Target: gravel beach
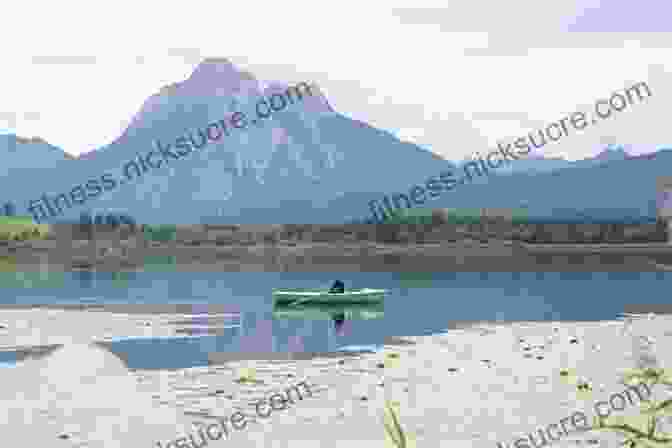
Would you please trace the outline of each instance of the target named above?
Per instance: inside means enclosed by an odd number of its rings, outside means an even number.
[[[39,356],[26,358],[14,367],[1,369],[4,433],[26,445],[107,447],[163,445],[238,411],[248,416],[246,428],[232,431],[228,440],[210,441],[208,447],[233,442],[236,446],[313,447],[361,446],[390,447],[384,436],[383,411],[386,399],[399,409],[401,423],[413,442],[411,446],[480,447],[513,446],[513,441],[581,411],[592,421],[594,403],[626,388],[619,381],[619,372],[639,366],[669,366],[672,356],[668,349],[671,319],[666,315],[634,316],[615,321],[565,322],[464,323],[432,336],[390,338],[381,352],[351,356],[306,356],[293,359],[233,359],[223,356],[208,366],[173,370],[130,370],[122,360],[98,344],[92,344],[106,327],[109,334],[170,334],[168,322],[178,320],[179,314],[115,315],[109,312],[42,309],[10,309],[0,311],[2,321],[27,322],[23,333],[6,328],[2,346],[64,344]],[[263,419],[255,416],[255,403],[302,381],[310,385],[311,395]],[[552,446],[616,446],[620,436],[614,433],[574,430],[570,431]],[[92,324],[78,331],[70,324],[69,333],[59,328],[67,321],[74,322],[84,318]],[[583,393],[575,386],[584,380],[592,389]],[[635,406],[617,412],[626,415],[638,412]],[[44,328],[39,335],[28,328]],[[247,375],[248,381],[236,381]]]

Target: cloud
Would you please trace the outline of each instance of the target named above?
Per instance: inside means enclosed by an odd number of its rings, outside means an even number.
[[[672,4],[655,0],[640,0],[636,2],[621,0],[602,0],[596,2],[588,3],[578,12],[568,27],[568,31],[612,32],[667,32],[672,31],[669,20],[672,10]]]
[[[588,6],[599,4],[599,0],[571,0],[560,2],[541,2],[533,0],[519,0],[515,2],[495,2],[488,0],[472,0],[468,1],[452,1],[442,7],[431,6],[423,7],[416,5],[412,7],[392,8],[392,13],[401,23],[410,24],[437,24],[443,32],[468,32],[481,31],[498,33],[506,30],[511,34],[518,34],[529,37],[535,32],[542,32],[564,31],[567,25],[577,12]]]
[[[570,154],[596,153],[602,133],[631,144],[667,143],[664,127],[650,125],[664,117],[668,95],[670,34],[645,32],[642,24],[666,15],[651,7],[597,0],[493,2],[489,0],[442,1],[418,0],[411,9],[399,0],[384,3],[293,1],[288,4],[235,4],[192,1],[193,18],[179,4],[163,3],[159,20],[155,5],[122,0],[114,4],[80,4],[76,15],[65,14],[56,4],[39,5],[41,15],[32,14],[38,5],[30,1],[17,4],[12,19],[0,31],[0,38],[18,43],[3,55],[7,69],[0,90],[5,110],[40,110],[40,120],[16,116],[18,134],[37,135],[75,155],[116,139],[146,98],[163,86],[188,77],[201,55],[227,57],[262,80],[314,81],[323,89],[333,107],[340,113],[386,130],[419,129],[424,145],[453,160],[468,156],[475,149],[535,123],[553,121],[629,83],[649,81],[656,97],[611,121],[587,129],[582,137],[559,144],[557,150]],[[32,56],[47,55],[96,55],[94,64],[32,64]],[[42,31],[39,36],[23,32],[25,22]],[[611,33],[599,28],[612,20]],[[626,27],[629,15],[634,23]],[[148,24],[156,25],[147,33]]]
[[[90,64],[93,65],[97,63],[97,60],[95,56],[71,55],[47,55],[43,56],[32,56],[32,63],[36,65],[86,65]]]

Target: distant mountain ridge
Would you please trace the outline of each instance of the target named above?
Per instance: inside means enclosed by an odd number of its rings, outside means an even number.
[[[140,224],[267,224],[286,223],[319,224],[340,223],[369,218],[368,201],[388,194],[409,192],[409,188],[442,171],[457,170],[456,165],[417,145],[401,141],[392,134],[335,112],[319,87],[311,83],[313,93],[255,125],[241,129],[178,160],[170,160],[163,166],[82,203],[63,208],[63,214],[46,218],[45,223],[78,222],[81,214],[122,213],[131,216]],[[44,158],[44,162],[21,158],[0,180],[4,193],[3,201],[15,201],[19,214],[26,214],[28,203],[46,193],[52,198],[105,173],[118,178],[123,164],[155,148],[157,140],[163,144],[240,111],[253,118],[258,100],[284,94],[290,86],[279,82],[263,83],[225,59],[207,59],[197,66],[189,78],[162,88],[146,100],[117,140],[71,161],[64,152],[39,140],[19,144]],[[671,152],[660,151],[649,158],[631,157],[622,148],[609,147],[593,158],[572,162],[561,159],[529,158],[510,163],[512,174],[507,174],[505,165],[469,185],[464,185],[427,202],[426,207],[515,207],[525,201],[532,216],[565,218],[617,217],[619,213],[639,219],[651,218],[651,200],[655,199],[655,176],[665,175],[665,167],[672,166]],[[0,136],[0,151],[7,151],[14,136]]]
[[[0,154],[2,162],[0,170],[0,175],[7,175],[12,168],[29,168],[48,167],[53,166],[60,162],[75,159],[70,154],[38,137],[26,138],[17,136],[13,134],[2,134],[0,137]]]
[[[359,198],[401,188],[427,172],[453,167],[450,163],[415,145],[401,142],[388,132],[378,130],[334,112],[319,88],[315,85],[313,94],[277,113],[257,127],[249,126],[180,160],[170,160],[165,167],[151,171],[132,184],[123,185],[81,205],[67,208],[62,216],[48,218],[47,222],[76,221],[81,213],[108,210],[125,213],[144,223],[235,223],[256,221],[260,223],[293,222],[337,222],[345,220],[344,213],[356,217],[367,205],[362,206]],[[228,60],[204,60],[186,80],[161,90],[146,101],[123,134],[110,144],[56,170],[41,170],[38,176],[32,176],[26,171],[0,179],[18,195],[8,199],[15,200],[25,210],[29,201],[45,193],[52,197],[105,172],[118,174],[124,163],[150,151],[157,141],[170,142],[180,135],[237,112],[253,117],[254,106],[261,98],[285,92],[289,85],[275,82],[262,85],[249,74],[239,71]],[[350,201],[349,208],[333,206],[334,202],[347,197],[359,199]]]
[[[672,164],[672,149],[661,149],[655,153],[595,163],[589,160],[586,166],[581,164],[548,172],[524,172],[511,175],[491,174],[486,182],[476,183],[464,187],[449,198],[442,199],[437,207],[458,208],[480,207],[485,208],[527,208],[532,220],[551,222],[651,222],[657,219],[657,179],[669,175]]]
[[[559,169],[572,168],[584,168],[597,166],[609,162],[623,160],[628,160],[634,157],[628,153],[622,145],[608,145],[604,149],[595,156],[575,161],[570,161],[560,157],[545,157],[542,155],[532,154],[509,165],[503,165],[495,171],[501,175],[527,172],[528,173],[533,173],[551,172]],[[469,160],[463,160],[460,165],[469,162]]]

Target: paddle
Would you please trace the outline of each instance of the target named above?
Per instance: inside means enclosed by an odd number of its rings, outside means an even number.
[[[311,297],[309,296],[307,297],[298,298],[297,300],[296,300],[286,305],[287,306],[292,306],[297,305],[301,303],[306,302],[311,300]]]
[[[287,306],[291,306],[299,304],[303,302],[309,301],[312,298],[308,297],[304,297],[306,298],[299,298],[292,302],[287,305]]]

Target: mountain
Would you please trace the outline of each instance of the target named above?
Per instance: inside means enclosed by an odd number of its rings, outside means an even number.
[[[632,157],[622,146],[612,145],[608,145],[605,149],[593,157],[575,161],[569,161],[563,158],[548,158],[541,155],[532,154],[509,165],[504,165],[497,169],[497,174],[501,175],[519,173],[541,173],[554,171],[559,169],[572,168],[584,168],[597,166],[609,162],[619,160],[625,160]],[[468,162],[463,160],[462,164]]]
[[[496,170],[499,175],[503,175],[526,172],[547,172],[559,169],[566,168],[571,166],[571,162],[561,158],[546,158],[540,155],[531,154],[531,155],[516,161],[508,165],[505,164],[501,166]],[[470,161],[466,160],[460,163],[460,166]]]
[[[27,138],[20,137],[13,134],[2,134],[0,137],[0,156],[2,160],[2,164],[0,168],[0,175],[4,176],[8,174],[10,169],[17,168],[40,168],[51,167],[61,162],[74,159],[73,157],[59,148],[48,143],[39,137]]]
[[[627,160],[631,157],[629,153],[625,151],[624,146],[608,145],[605,149],[592,158],[589,158],[577,161],[571,163],[571,167],[581,168],[598,166],[610,162]]]
[[[429,175],[455,166],[430,152],[412,144],[399,141],[394,135],[336,113],[318,87],[310,84],[312,95],[304,94],[302,99],[244,129],[234,129],[229,125],[230,134],[177,160],[170,159],[159,168],[153,169],[122,185],[122,167],[126,162],[150,151],[158,140],[164,146],[190,133],[199,144],[198,130],[221,120],[229,123],[234,113],[243,112],[248,117],[254,117],[257,102],[275,95],[288,95],[290,86],[279,82],[262,83],[224,59],[208,59],[199,64],[188,79],[163,88],[147,99],[122,135],[111,143],[78,160],[53,170],[16,170],[14,175],[0,179],[0,185],[12,188],[12,200],[20,204],[17,208],[27,210],[29,200],[38,198],[44,193],[54,197],[92,179],[99,179],[106,173],[117,179],[119,186],[64,210],[63,216],[44,217],[44,222],[75,222],[81,213],[101,211],[128,214],[138,222],[151,224],[238,223],[333,223],[368,214],[368,200],[393,191],[406,191],[410,184],[423,181]]]
[[[45,216],[41,222],[78,222],[82,213],[128,215],[138,223],[155,224],[268,224],[281,223],[322,224],[351,222],[371,217],[367,201],[396,193],[408,193],[411,188],[444,171],[457,171],[456,165],[416,145],[401,141],[392,134],[335,112],[318,86],[308,83],[301,99],[291,95],[293,86],[279,82],[263,83],[225,59],[206,59],[183,81],[164,87],[147,99],[120,138],[74,161],[19,165],[0,178],[0,187],[5,193],[3,200],[17,203],[18,214],[28,214],[29,202],[47,194],[51,199],[62,193],[62,216]],[[532,217],[554,221],[645,220],[655,219],[656,177],[670,174],[672,151],[660,151],[649,157],[629,157],[623,149],[608,147],[596,157],[575,162],[542,158],[515,161],[509,166],[541,166],[545,168],[507,174],[496,171],[426,202],[424,207],[451,208],[518,208],[526,204]],[[198,134],[218,123],[226,125],[227,134],[176,159],[167,155],[161,166],[124,181],[122,167],[129,161],[157,149],[157,142],[179,151],[179,138],[190,137],[195,145],[203,144]],[[249,123],[256,115],[257,102],[277,100],[282,95],[285,108],[236,130],[243,113]],[[65,205],[70,191],[83,194]],[[95,197],[89,196],[89,181],[93,192],[101,190]]]
[[[624,148],[623,146],[617,145],[609,145],[593,159],[603,161],[623,160],[627,159],[631,156]]]
[[[445,208],[515,208],[526,207],[532,220],[554,222],[650,222],[656,219],[657,177],[669,176],[672,165],[672,150],[661,150],[653,154],[613,160],[585,167],[569,167],[551,172],[531,173],[521,173],[510,175],[491,174],[485,182],[465,185],[446,194],[436,200],[432,207]]]

